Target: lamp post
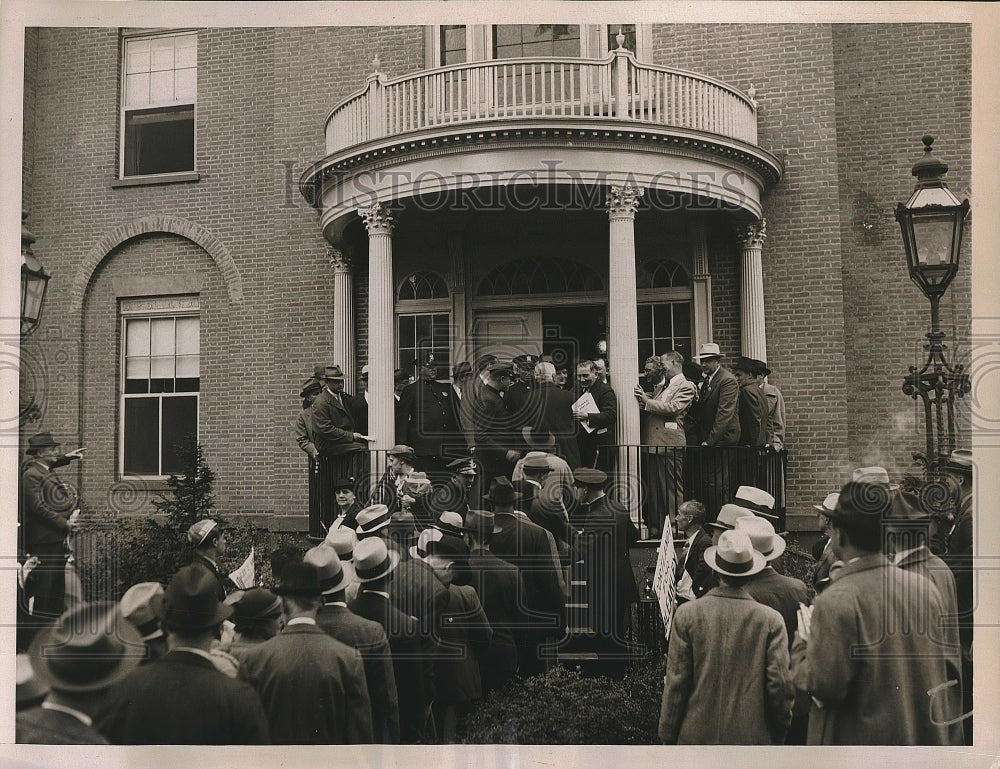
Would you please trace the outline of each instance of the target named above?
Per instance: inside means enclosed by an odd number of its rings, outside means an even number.
[[[32,245],[36,239],[26,226],[27,212],[22,210],[21,255],[21,316],[20,331],[22,338],[30,335],[38,326],[48,283],[50,276],[32,252]]]
[[[958,270],[963,229],[970,208],[968,199],[960,202],[942,180],[949,167],[932,154],[933,136],[923,136],[924,154],[913,166],[912,173],[918,179],[913,193],[905,204],[897,204],[895,215],[901,229],[910,276],[931,303],[931,329],[926,335],[927,358],[922,367],[911,366],[903,384],[903,392],[915,399],[921,399],[925,416],[926,452],[920,459],[928,473],[942,465],[955,447],[955,398],[964,396],[972,387],[962,364],[951,366],[946,357],[945,333],[940,329],[939,302]]]

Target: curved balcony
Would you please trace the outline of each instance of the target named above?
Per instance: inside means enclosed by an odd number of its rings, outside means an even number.
[[[695,156],[719,167],[750,174],[758,191],[780,179],[782,168],[779,159],[757,146],[757,105],[753,97],[712,78],[637,61],[632,53],[620,48],[603,59],[555,58],[520,58],[463,63],[390,79],[380,72],[378,60],[364,87],[343,100],[328,115],[325,126],[327,156],[304,173],[299,188],[312,205],[340,208],[327,199],[332,190],[346,184],[333,198],[356,200],[365,188],[354,189],[349,182],[351,175],[478,149],[556,146],[563,149],[587,147],[622,152],[625,145],[637,153],[632,166],[643,164],[639,154],[653,152],[689,159]],[[756,215],[758,206],[755,202],[747,207]]]

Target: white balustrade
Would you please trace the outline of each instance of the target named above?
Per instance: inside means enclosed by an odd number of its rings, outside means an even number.
[[[364,88],[347,98],[331,111],[326,124],[327,152],[331,154],[378,139],[450,125],[536,118],[576,118],[584,120],[619,120],[712,133],[756,145],[757,137],[756,102],[736,89],[712,78],[654,65],[638,63],[631,52],[617,50],[603,60],[522,58],[463,63],[388,80],[380,71],[370,75]]]

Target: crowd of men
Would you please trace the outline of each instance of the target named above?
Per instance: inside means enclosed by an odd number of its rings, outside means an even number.
[[[592,466],[612,475],[618,472],[642,476],[644,521],[649,537],[658,538],[664,525],[671,525],[679,503],[690,496],[703,499],[713,517],[740,484],[769,487],[757,460],[740,461],[736,446],[767,453],[784,448],[784,403],[780,391],[766,380],[771,371],[764,362],[740,356],[730,370],[723,366],[718,344],[702,344],[695,364],[674,350],[646,361],[641,384],[633,390],[634,402],[625,402],[611,384],[605,359],[583,360],[575,368],[575,389],[569,389],[565,368],[558,370],[550,358],[523,354],[505,362],[492,355],[453,366],[450,385],[442,381],[432,353],[417,356],[412,383],[404,370],[395,371],[395,442],[412,447],[414,470],[426,473],[434,487],[448,483],[454,467],[471,457],[482,480],[502,476],[516,480],[515,467],[530,451],[542,450],[564,461],[571,468]],[[319,367],[302,386],[303,410],[296,423],[297,443],[311,458],[310,535],[321,538],[337,516],[333,484],[353,477],[356,502],[373,501],[384,493],[372,489],[377,480],[369,478],[367,366],[361,372],[362,394],[346,394],[343,372],[339,366]],[[615,434],[621,408],[638,408],[641,418],[641,460],[628,467],[620,467]],[[487,490],[478,484],[470,491],[479,498]]]

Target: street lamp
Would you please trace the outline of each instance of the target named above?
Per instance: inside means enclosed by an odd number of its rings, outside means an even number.
[[[27,212],[22,211],[21,256],[21,319],[20,332],[22,337],[27,337],[36,329],[39,323],[48,282],[51,277],[33,254],[31,246],[36,239],[26,226]]]
[[[940,329],[939,302],[958,270],[962,236],[969,209],[969,200],[960,201],[948,188],[943,179],[949,167],[932,154],[933,136],[923,136],[924,154],[913,166],[912,173],[918,179],[913,193],[906,204],[897,204],[895,215],[901,229],[910,276],[931,303],[931,328],[927,335],[927,358],[922,368],[911,366],[903,384],[903,393],[923,402],[926,428],[926,453],[922,460],[928,472],[944,463],[955,446],[955,420],[954,399],[970,391],[969,377],[962,365],[950,366],[945,357],[944,332]]]

